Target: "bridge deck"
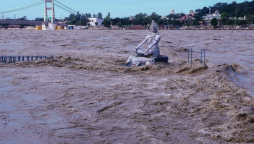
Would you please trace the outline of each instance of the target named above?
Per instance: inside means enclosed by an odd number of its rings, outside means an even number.
[[[44,21],[40,21],[28,20],[21,20],[7,19],[0,19],[0,24],[4,24],[15,25],[21,25],[19,24],[28,25],[42,25],[43,22],[44,24]]]

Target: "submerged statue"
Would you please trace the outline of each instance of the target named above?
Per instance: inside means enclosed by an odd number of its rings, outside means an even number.
[[[150,28],[151,32],[151,34],[146,37],[133,51],[133,53],[135,53],[143,55],[148,57],[153,56],[151,57],[156,57],[160,56],[160,50],[158,45],[161,38],[161,36],[159,34],[158,28],[156,22],[153,20]],[[141,49],[141,46],[146,42],[148,42],[148,49],[145,50]]]
[[[163,62],[167,63],[168,59],[168,57],[160,55],[160,51],[159,46],[158,47],[161,37],[159,34],[158,28],[156,23],[153,19],[151,26],[150,27],[151,34],[146,36],[146,37],[135,49],[134,47],[133,53],[137,55],[135,55],[131,56],[128,60],[127,59],[126,66],[130,67],[135,66],[139,66],[146,65],[158,62]],[[148,44],[148,49],[142,49],[141,46],[145,44],[146,41]]]

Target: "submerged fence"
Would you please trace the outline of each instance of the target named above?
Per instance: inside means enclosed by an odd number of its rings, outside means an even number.
[[[205,59],[206,61],[205,49],[201,49],[201,55],[200,62],[203,66],[204,65],[205,68],[207,66],[206,63]],[[188,48],[188,63],[192,65],[190,66],[194,65],[193,59],[191,58],[193,58],[192,55],[193,51],[192,48]]]
[[[21,61],[25,62],[26,61],[31,61],[43,59],[52,58],[55,56],[0,56],[0,64],[1,62],[6,64],[19,62]]]

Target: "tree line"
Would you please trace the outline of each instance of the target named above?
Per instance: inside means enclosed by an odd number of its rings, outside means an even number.
[[[152,20],[154,20],[156,21],[158,25],[181,25],[182,23],[176,19],[180,18],[183,14],[169,15],[164,18],[166,19],[162,19],[162,16],[158,14],[155,12],[154,12],[150,15],[149,15],[145,13],[140,13],[133,16],[133,19],[130,19],[130,17],[125,17],[121,18],[117,17],[115,18],[111,18],[110,13],[104,18],[104,22],[102,24],[107,27],[111,25],[116,25],[120,27],[125,25],[141,25],[146,26],[152,22]],[[88,18],[89,18],[93,15],[89,14],[91,13],[81,14],[79,12],[76,14],[70,14],[68,18],[68,24],[83,25],[87,25],[88,21],[89,22]],[[98,14],[94,14],[93,17],[99,18],[103,20],[102,15],[100,12]],[[172,19],[173,17],[173,21]]]
[[[178,19],[185,15],[184,13],[172,14],[166,15],[162,20],[162,16],[154,12],[149,15],[146,13],[141,13],[137,14],[132,17],[133,19],[130,20],[130,17],[125,17],[119,18],[121,17],[112,18],[110,17],[110,13],[108,13],[108,15],[103,18],[103,16],[101,12],[97,14],[92,14],[88,13],[82,14],[79,12],[75,13],[77,14],[72,13],[64,20],[68,20],[67,24],[76,25],[89,25],[89,20],[87,19],[92,17],[97,18],[104,19],[103,25],[107,27],[111,25],[116,25],[120,27],[128,25],[139,25],[146,26],[151,23],[152,19],[156,21],[158,25],[199,25],[199,21],[203,21],[202,16],[203,16],[209,13],[209,8],[211,8],[211,12],[213,13],[217,10],[221,11],[221,21],[223,25],[232,25],[236,23],[236,24],[241,25],[247,24],[247,21],[236,21],[228,18],[231,17],[231,18],[238,17],[242,17],[246,16],[246,19],[247,17],[249,23],[253,23],[254,13],[254,0],[251,1],[246,1],[242,3],[236,3],[238,2],[234,1],[231,3],[217,3],[212,6],[208,7],[204,7],[201,9],[196,9],[195,12],[199,12],[198,13],[194,15],[195,20],[189,20],[186,24],[186,21],[179,21]],[[36,18],[36,20],[42,21],[45,19],[41,18]],[[19,19],[25,20],[28,19],[25,16]]]
[[[197,9],[194,11],[199,12],[199,13],[195,15],[195,19],[198,20],[202,20],[202,16],[203,16],[209,13],[209,8],[211,8],[211,12],[213,13],[217,10],[219,10],[221,13],[221,21],[223,25],[231,25],[235,24],[235,20],[229,19],[230,17],[232,18],[237,17],[242,17],[246,16],[246,19],[248,19],[250,24],[251,22],[252,24],[254,12],[254,0],[251,1],[247,1],[240,3],[236,3],[238,2],[234,1],[231,3],[217,3],[212,6],[208,7],[204,7],[201,9]],[[247,21],[242,21],[242,20],[240,21],[236,21],[236,24],[241,25],[247,24]]]

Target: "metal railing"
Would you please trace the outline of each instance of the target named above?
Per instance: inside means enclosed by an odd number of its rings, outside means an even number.
[[[33,61],[43,59],[53,58],[55,56],[0,56],[0,64],[1,62],[5,64],[20,62],[20,61],[22,62],[29,61]]]

